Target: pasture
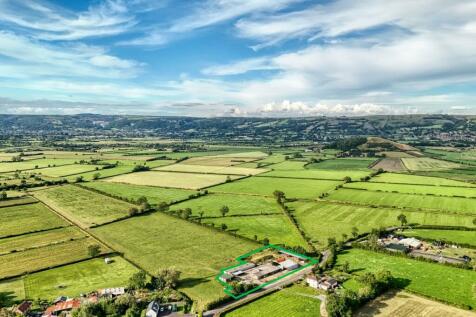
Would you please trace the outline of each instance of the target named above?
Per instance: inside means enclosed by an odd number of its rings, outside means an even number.
[[[75,164],[71,165],[66,165],[54,167],[40,169],[34,172],[38,174],[51,177],[61,177],[89,172],[94,171],[101,169],[101,166],[97,165],[83,164]]]
[[[287,160],[268,166],[274,171],[290,171],[301,170],[305,169],[305,164],[306,166],[307,162],[299,161]]]
[[[443,186],[466,187],[476,187],[476,185],[460,181],[443,178],[437,177],[425,176],[421,176],[408,174],[386,173],[377,175],[370,180],[371,182],[388,183],[408,184],[425,185]]]
[[[457,305],[461,305],[467,307],[476,307],[476,299],[474,296],[473,287],[476,282],[476,272],[443,265],[435,263],[424,262],[416,260],[357,249],[352,249],[339,254],[337,260],[337,265],[341,265],[345,262],[348,262],[351,271],[356,271],[358,275],[367,272],[375,272],[384,269],[391,271],[393,276],[400,279],[400,285],[405,289],[425,296]]]
[[[1,225],[0,238],[15,235],[42,230],[66,226],[68,224],[43,205],[39,203],[25,205],[1,208],[0,211],[0,221]]]
[[[11,253],[0,256],[0,279],[30,273],[39,270],[77,261],[88,258],[88,245],[98,244],[93,238],[86,238],[77,240],[62,242],[63,243],[53,244],[33,249],[29,249],[24,251]],[[107,251],[104,246],[100,249],[103,252]]]
[[[171,206],[170,209],[175,210],[189,208],[192,210],[192,215],[197,216],[203,211],[203,217],[222,217],[220,210],[222,206],[226,206],[230,209],[226,216],[239,215],[244,215],[270,213],[275,213],[282,214],[281,210],[274,198],[244,195],[224,194],[208,194],[208,195],[195,199],[190,200]]]
[[[28,204],[37,203],[38,201],[32,197],[30,196],[26,196],[14,199],[0,200],[0,208],[15,206],[25,205]],[[13,192],[7,192],[7,197],[15,197]]]
[[[430,195],[443,196],[448,196],[471,197],[476,198],[476,188],[469,188],[442,186],[413,185],[405,184],[391,184],[387,183],[365,182],[354,182],[352,183],[343,184],[345,188],[362,189],[373,191],[390,192],[394,192],[412,194]]]
[[[466,182],[467,186],[476,186],[476,170],[473,166],[472,168],[466,168],[438,171],[423,171],[415,172],[415,174],[425,176],[429,176],[445,178],[453,180],[462,182]]]
[[[237,238],[232,237],[226,234],[167,215],[160,213],[154,213],[95,228],[91,230],[118,251],[123,252],[125,257],[132,260],[151,274],[156,274],[160,268],[174,267],[182,272],[182,277],[179,289],[198,302],[201,309],[207,303],[224,295],[222,287],[214,278],[221,268],[234,264],[236,256],[247,252],[256,248],[257,244]]]
[[[406,230],[402,232],[403,235],[418,237],[422,239],[429,239],[434,240],[445,241],[460,244],[466,244],[471,245],[476,247],[476,231],[470,231],[448,230],[424,229],[420,229],[416,229]]]
[[[346,177],[351,177],[352,180],[358,180],[363,177],[368,176],[372,171],[350,170],[328,170],[306,169],[302,169],[300,170],[274,170],[263,174],[258,176],[269,177],[275,177],[298,178],[314,179],[331,180],[342,180]]]
[[[12,172],[24,170],[32,170],[36,169],[40,170],[42,168],[73,164],[77,161],[74,159],[37,159],[33,160],[29,160],[25,161],[17,162],[0,163],[0,173],[7,172]]]
[[[213,223],[218,229],[223,224],[227,224],[227,230],[233,232],[251,239],[257,238],[258,242],[267,237],[272,244],[284,244],[288,246],[302,246],[307,250],[308,246],[295,227],[285,215],[268,215],[266,216],[227,217],[221,218],[211,218],[202,220],[205,223]]]
[[[226,317],[252,317],[275,316],[304,317],[320,317],[320,300],[314,297],[318,294],[316,291],[308,287],[301,285],[292,285],[269,295],[265,296],[225,314]]]
[[[406,317],[410,316],[419,317],[449,316],[456,317],[475,317],[474,313],[434,301],[403,291],[397,293],[394,291],[385,294],[370,302],[365,305],[355,313],[355,317]]]
[[[34,192],[35,197],[42,201],[49,206],[69,219],[79,224],[83,227],[87,227],[108,222],[128,216],[128,210],[132,205],[122,201],[108,197],[74,185],[65,185]]]
[[[346,234],[350,239],[353,226],[361,233],[369,232],[373,229],[394,226],[400,224],[396,217],[403,211],[381,208],[373,208],[362,206],[345,205],[326,202],[308,202],[300,201],[287,204],[291,209],[297,220],[300,226],[304,231],[319,247],[325,247],[328,238],[342,239],[342,234]],[[436,214],[421,212],[412,212],[404,211],[409,223],[440,225],[467,226],[474,227],[472,223],[473,217],[457,215]]]
[[[122,197],[132,200],[137,200],[138,198],[143,196],[147,198],[150,204],[158,204],[162,202],[169,203],[186,199],[191,195],[198,193],[194,190],[192,190],[169,188],[164,188],[147,186],[118,183],[106,182],[99,181],[97,182],[91,182],[82,184],[82,186],[98,190],[105,193]]]
[[[266,177],[253,177],[213,187],[208,190],[212,192],[239,193],[269,196],[273,196],[273,191],[278,190],[283,191],[288,198],[305,198],[309,199],[316,198],[322,193],[330,191],[342,182],[327,180],[301,179]]]
[[[78,296],[83,293],[87,293],[101,288],[122,287],[127,286],[129,277],[138,270],[138,269],[125,260],[118,256],[109,257],[114,261],[109,264],[105,264],[103,258],[97,258],[56,268],[50,270],[34,273],[24,277],[24,281],[25,293],[27,298],[39,298],[52,300],[62,295],[72,297]]]
[[[418,158],[403,158],[401,159],[406,168],[411,171],[440,170],[444,170],[462,167],[460,165],[452,162],[444,161],[426,157],[422,157]]]
[[[182,172],[195,173],[211,174],[234,175],[243,175],[241,176],[254,175],[259,174],[268,171],[265,169],[247,168],[243,167],[225,166],[201,165],[174,164],[154,169],[160,171]]]
[[[309,169],[337,170],[351,170],[368,169],[369,165],[373,163],[377,159],[373,158],[357,158],[359,159],[351,158],[339,158],[337,159],[330,159],[322,161],[317,163],[313,163],[306,166]]]
[[[113,168],[101,169],[97,171],[96,170],[79,174],[67,177],[65,177],[68,181],[72,182],[75,181],[78,176],[82,176],[85,181],[90,181],[94,180],[96,174],[97,175],[99,179],[115,176],[132,172],[133,167],[128,165],[120,165],[118,166]]]
[[[23,280],[22,278],[16,278],[14,279],[0,281],[0,297],[3,297],[5,301],[4,305],[8,307],[25,298],[25,292]]]
[[[192,189],[197,190],[203,188],[208,187],[222,183],[225,183],[228,177],[232,180],[241,177],[237,176],[232,176],[213,174],[180,173],[170,172],[149,171],[145,172],[134,173],[116,176],[108,179],[106,181],[110,182],[134,184],[135,185],[156,186],[160,187],[173,188]]]
[[[388,207],[405,208],[416,210],[438,211],[472,215],[476,215],[476,199],[471,198],[448,197],[394,193],[387,193],[369,191],[365,190],[349,189],[344,188],[333,192],[325,199],[329,200],[369,205]]]

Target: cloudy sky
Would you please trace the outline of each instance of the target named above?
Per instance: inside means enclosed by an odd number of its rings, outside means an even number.
[[[362,115],[371,114],[442,113],[476,113],[476,0],[358,0],[315,1],[297,0],[96,0],[92,1],[0,0],[0,113],[74,114],[83,113],[215,116],[223,115],[244,116]]]

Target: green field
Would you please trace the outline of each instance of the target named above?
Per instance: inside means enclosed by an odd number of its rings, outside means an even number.
[[[401,257],[393,256],[357,249],[353,249],[338,256],[337,266],[348,261],[351,271],[357,271],[357,274],[361,274],[367,271],[373,272],[384,269],[391,271],[393,276],[400,279],[400,282],[404,289],[426,296],[458,305],[462,305],[476,307],[476,299],[473,288],[476,283],[476,272],[433,263],[424,262]]]
[[[66,217],[78,223],[82,226],[87,227],[112,221],[120,218],[127,217],[129,209],[132,205],[122,201],[103,195],[72,185],[66,185],[52,188],[40,191],[34,192],[35,197],[39,199],[58,212],[62,214]]]
[[[224,206],[230,207],[227,216],[236,215],[258,214],[267,213],[275,213],[282,214],[281,209],[273,198],[246,195],[220,194],[209,194],[205,196],[187,201],[171,206],[170,209],[175,210],[189,208],[191,208],[193,216],[198,216],[199,212],[203,212],[203,217],[221,217],[220,208]]]
[[[476,151],[474,150],[460,151],[462,150],[456,151],[447,151],[442,149],[428,148],[424,148],[424,152],[429,154],[430,156],[434,156],[440,158],[462,164],[476,165]]]
[[[198,302],[200,307],[213,300],[225,296],[222,287],[214,278],[221,268],[234,264],[236,256],[257,248],[257,244],[229,236],[229,235],[160,213],[155,213],[149,215],[131,218],[123,221],[92,229],[94,233],[117,250],[124,253],[125,257],[132,260],[151,274],[155,274],[159,269],[173,266],[182,272],[182,278],[179,289]]]
[[[119,165],[119,166],[112,168],[96,170],[89,172],[83,173],[76,175],[65,177],[67,180],[71,181],[75,181],[78,176],[82,176],[85,181],[89,181],[93,180],[96,174],[99,174],[100,179],[119,175],[132,172],[133,167],[126,165]]]
[[[404,184],[432,185],[439,186],[452,186],[459,187],[457,186],[466,187],[476,187],[476,185],[468,183],[455,180],[448,179],[436,177],[426,176],[422,176],[406,174],[388,173],[384,173],[376,176],[371,179],[371,182],[395,183]]]
[[[445,170],[449,169],[458,168],[462,166],[452,162],[445,161],[424,157],[416,158],[402,158],[402,161],[406,168],[411,171],[439,170]]]
[[[290,171],[301,170],[305,169],[305,166],[308,162],[287,160],[288,161],[283,161],[269,166],[272,170],[277,171]]]
[[[472,215],[476,215],[476,199],[472,198],[459,198],[451,197],[429,196],[395,193],[383,193],[364,190],[350,189],[343,188],[331,193],[326,199],[333,201],[338,201],[362,204],[389,207],[408,208],[414,210],[423,210],[440,211]]]
[[[217,186],[209,189],[210,191],[215,192],[242,193],[271,196],[276,189],[284,192],[288,198],[317,198],[320,194],[332,190],[342,182],[337,181],[304,179],[282,178],[268,177],[252,177],[230,183]]]
[[[110,182],[125,183],[137,185],[154,186],[170,188],[199,189],[226,182],[228,177],[233,180],[239,178],[238,176],[232,176],[213,174],[180,173],[172,172],[167,172],[150,171],[146,172],[134,173],[112,177],[106,180]]]
[[[0,295],[7,299],[5,306],[7,307],[13,305],[13,304],[22,300],[25,298],[25,292],[23,280],[22,278],[18,278],[14,279],[6,280],[0,282]]]
[[[0,208],[15,206],[25,205],[28,204],[35,203],[38,201],[37,200],[30,196],[27,196],[23,197],[14,199],[0,200]],[[11,192],[7,192],[7,197],[14,197],[14,194]]]
[[[369,165],[375,161],[375,158],[360,158],[356,159],[352,158],[342,158],[336,159],[325,160],[321,162],[307,165],[306,167],[310,169],[338,170],[350,170],[367,169]]]
[[[114,261],[109,264],[105,264],[103,258],[97,258],[49,270],[28,275],[24,277],[24,281],[26,297],[34,299],[39,298],[52,300],[60,296],[66,296],[73,297],[102,288],[121,287],[127,286],[128,280],[131,275],[137,271],[137,269],[119,256],[110,257]]]
[[[88,246],[94,244],[99,244],[91,238],[78,239],[80,240],[69,241],[19,252],[11,253],[0,256],[0,279],[15,276],[29,272],[33,272],[38,270],[47,268],[88,258]],[[102,246],[102,252],[107,250]]]
[[[74,159],[34,159],[36,160],[31,160],[19,162],[0,163],[0,172],[13,172],[19,170],[32,170],[38,167],[37,172],[41,171],[41,168],[57,166],[70,164],[74,164],[76,160]]]
[[[181,164],[175,164],[156,168],[155,170],[163,171],[196,173],[211,174],[234,175],[244,175],[242,176],[254,175],[266,172],[266,170],[264,169],[249,168],[230,166],[223,166],[203,165]]]
[[[325,180],[342,180],[346,177],[351,177],[352,180],[358,180],[363,177],[368,176],[372,171],[346,170],[328,170],[306,169],[301,170],[278,170],[265,173],[259,176],[268,177],[275,177],[298,178],[318,179]]]
[[[467,244],[472,245],[476,247],[476,231],[469,231],[447,230],[423,229],[414,229],[410,230],[405,230],[402,234],[409,236],[414,236],[419,237],[423,239],[428,239],[446,241],[455,243],[460,244]]]
[[[476,186],[476,170],[473,166],[473,168],[459,169],[446,170],[440,171],[423,171],[415,172],[415,174],[425,176],[429,176],[445,178],[457,181],[465,182],[466,186]]]
[[[346,234],[350,239],[353,226],[359,229],[359,233],[364,233],[376,228],[394,226],[399,224],[397,217],[402,212],[399,210],[337,204],[325,202],[301,202],[288,203],[305,234],[306,233],[321,247],[325,246],[328,238],[342,239],[342,234]],[[413,223],[439,225],[465,226],[474,227],[472,223],[473,217],[454,215],[438,214],[419,212],[405,212],[402,213],[405,214],[409,223]]]
[[[258,240],[262,240],[267,237],[272,244],[284,244],[288,246],[301,246],[307,249],[308,247],[307,243],[302,238],[297,230],[287,217],[283,215],[268,215],[266,216],[257,216],[235,217],[213,218],[203,220],[204,223],[214,223],[216,227],[220,227],[222,223],[227,225],[229,231],[233,231],[240,235],[253,239],[256,236]]]
[[[225,314],[226,317],[275,317],[279,316],[294,317],[320,317],[320,300],[313,296],[317,296],[317,292],[311,288],[301,285],[293,285],[259,299],[251,303]]]
[[[158,204],[161,202],[165,202],[169,203],[175,201],[186,199],[191,195],[197,193],[196,191],[192,190],[169,188],[164,188],[148,186],[135,185],[109,182],[88,182],[81,185],[91,188],[110,194],[135,200],[142,196],[146,196],[150,204]]]
[[[73,239],[77,239],[85,236],[83,233],[74,227],[67,227],[35,233],[27,234],[19,236],[8,238],[0,239],[0,255],[11,252],[16,252],[21,251],[27,249],[40,247],[60,242],[64,242]]]
[[[43,205],[43,204],[37,203],[28,205],[0,208],[0,221],[1,225],[0,238],[12,235],[16,235],[31,232],[65,226],[68,224],[57,216]]]
[[[471,197],[476,198],[476,188],[465,188],[459,187],[439,186],[416,185],[402,184],[377,183],[373,182],[354,182],[352,183],[348,183],[344,185],[345,188],[364,189],[372,191],[393,192],[413,194],[421,194],[425,195],[428,194],[440,196],[448,196]]]
[[[102,167],[98,165],[80,164],[74,164],[72,165],[66,165],[60,166],[41,169],[35,172],[35,173],[51,177],[61,177],[70,175],[79,174],[87,172],[96,171],[96,168],[99,169]]]

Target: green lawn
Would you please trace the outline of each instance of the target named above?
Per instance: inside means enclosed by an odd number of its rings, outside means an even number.
[[[87,227],[112,221],[127,216],[129,209],[132,205],[125,202],[72,185],[66,185],[35,192],[35,197],[39,199],[68,218],[78,223],[82,226]]]
[[[410,230],[405,230],[402,234],[409,236],[414,236],[419,237],[423,239],[428,239],[439,240],[457,243],[462,244],[467,244],[472,245],[476,247],[476,231],[468,231],[446,230],[422,229],[414,229]]]
[[[0,234],[0,238],[12,235],[16,235],[31,232],[59,227],[68,225],[67,223],[57,216],[42,204],[39,203],[25,205],[1,208],[0,211],[0,221],[1,227]]]
[[[222,206],[227,206],[229,209],[228,216],[233,215],[255,214],[270,213],[277,213],[282,214],[281,210],[274,198],[254,196],[230,194],[215,194],[213,193],[199,198],[190,200],[171,206],[170,209],[175,210],[188,208],[192,208],[192,214],[198,216],[199,212],[203,212],[203,217],[222,217],[220,210]]]
[[[429,185],[452,186],[475,187],[476,185],[464,182],[444,178],[427,176],[422,176],[406,174],[390,173],[384,173],[376,176],[371,179],[371,182],[378,182],[395,183],[410,184]]]
[[[175,201],[179,201],[187,198],[192,194],[198,193],[196,191],[192,190],[168,188],[164,188],[147,186],[116,183],[106,182],[88,182],[81,185],[88,187],[110,194],[136,200],[142,196],[146,196],[150,204],[158,204],[161,202],[165,202],[169,203]]]
[[[343,188],[333,192],[326,199],[335,201],[339,201],[388,207],[403,207],[415,210],[425,210],[451,212],[456,213],[476,215],[476,199],[472,198],[462,198],[418,195],[382,192],[374,192],[365,190],[347,189]]]
[[[130,276],[138,270],[135,267],[125,260],[118,256],[111,258],[114,262],[106,265],[103,258],[98,258],[53,269],[29,275],[24,278],[26,297],[33,299],[39,298],[51,300],[62,295],[73,297],[79,296],[82,293],[87,293],[101,288],[122,287],[126,286]]]
[[[321,248],[326,245],[328,238],[333,237],[338,239],[342,239],[342,233],[351,237],[352,227],[357,227],[360,233],[368,232],[372,229],[377,228],[398,225],[397,216],[402,212],[398,210],[379,208],[371,208],[363,206],[358,206],[337,204],[326,202],[301,202],[288,203],[302,228]],[[440,225],[469,226],[474,226],[472,223],[473,217],[448,214],[439,214],[420,212],[408,212],[406,211],[402,213],[405,214],[409,223]]]
[[[317,292],[313,289],[309,287],[301,285],[293,285],[259,299],[253,302],[228,313],[226,313],[225,317],[275,317],[279,316],[294,317],[320,317],[320,300],[313,296],[317,296]]]
[[[476,198],[476,188],[467,188],[457,187],[420,185],[398,184],[381,183],[369,182],[354,182],[345,184],[344,187],[348,188],[365,189],[373,191],[394,192],[414,194],[430,194],[440,196],[456,196],[471,197]]]
[[[373,272],[384,269],[390,270],[393,276],[400,279],[401,285],[408,290],[425,296],[455,304],[476,307],[476,297],[474,297],[474,286],[476,283],[476,271],[461,269],[434,263],[425,262],[358,249],[353,249],[338,256],[337,266],[347,261],[350,265],[350,269],[358,274],[362,274],[367,271]]]
[[[235,258],[240,255],[256,248],[257,244],[233,237],[226,234],[167,215],[160,213],[156,213],[133,218],[92,229],[102,240],[110,244],[114,249],[124,253],[125,257],[132,260],[150,273],[155,274],[159,269],[173,266],[182,272],[182,278],[180,290],[199,302],[200,307],[211,301],[224,296],[223,290],[220,284],[214,280],[220,269],[235,263]]]
[[[240,180],[230,183],[221,185],[210,188],[209,191],[214,192],[243,193],[254,194],[259,195],[272,196],[275,190],[280,190],[284,192],[288,198],[317,198],[322,193],[333,189],[342,182],[337,181],[304,179],[282,178],[266,177],[253,177]]]
[[[267,216],[257,216],[235,217],[213,218],[203,220],[204,223],[214,223],[216,227],[220,227],[223,223],[227,225],[228,229],[226,230],[236,231],[236,233],[252,239],[256,236],[260,240],[267,238],[274,244],[284,244],[288,246],[301,246],[308,249],[308,246],[297,230],[286,216],[282,215],[269,215]]]
[[[367,169],[369,165],[375,161],[375,158],[357,158],[359,159],[351,158],[341,158],[337,159],[324,160],[322,162],[310,164],[305,167],[311,169],[316,168],[314,169],[337,170],[350,170]]]

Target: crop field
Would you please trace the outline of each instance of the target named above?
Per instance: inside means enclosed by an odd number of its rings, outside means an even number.
[[[391,184],[387,183],[365,182],[354,182],[352,183],[348,183],[344,185],[345,188],[364,189],[372,191],[393,192],[413,194],[427,194],[441,196],[476,197],[476,188],[469,188],[441,186],[412,185],[404,184]]]
[[[98,190],[106,193],[123,197],[133,200],[136,200],[140,197],[145,196],[150,204],[158,204],[162,202],[166,202],[168,203],[187,199],[190,195],[198,193],[194,190],[192,190],[169,188],[165,188],[146,186],[119,183],[105,182],[99,181],[101,182],[92,182],[81,184],[83,186]]]
[[[371,182],[396,183],[405,184],[430,185],[439,186],[445,186],[476,187],[476,185],[460,181],[442,178],[438,177],[424,176],[413,175],[407,174],[387,173],[383,173],[376,176],[371,179]]]
[[[407,171],[400,158],[385,158],[381,160],[376,164],[373,167],[374,170],[382,169],[382,170],[390,172],[402,172]]]
[[[217,186],[209,189],[210,191],[215,192],[242,193],[261,195],[268,196],[272,196],[275,190],[279,190],[284,192],[288,198],[317,198],[320,194],[332,190],[342,182],[327,180],[301,179],[266,177],[252,177],[230,183]]]
[[[442,317],[446,316],[457,317],[475,317],[474,313],[434,301],[403,291],[395,294],[395,292],[389,292],[368,303],[354,314],[357,317],[406,317],[410,316],[419,317],[431,317],[438,316]]]
[[[343,188],[331,193],[326,199],[330,200],[370,205],[391,207],[408,208],[414,210],[418,210],[423,209],[435,211],[443,211],[463,214],[476,215],[476,199],[472,198],[447,197],[393,193],[388,193],[374,192],[365,190],[347,189]]]
[[[274,198],[244,195],[228,194],[208,194],[208,195],[195,199],[189,200],[169,207],[173,210],[191,208],[193,216],[199,216],[199,212],[203,212],[203,217],[222,217],[220,210],[222,206],[226,206],[230,209],[226,216],[238,215],[242,215],[275,213],[282,214],[281,210]]]
[[[163,171],[196,173],[211,174],[234,175],[243,175],[243,176],[259,174],[268,171],[265,169],[247,168],[243,167],[225,166],[201,165],[175,164],[157,168],[155,170]]]
[[[403,158],[401,159],[403,163],[408,170],[414,171],[437,170],[445,170],[449,169],[458,168],[462,166],[455,163],[424,157],[419,158]]]
[[[247,252],[256,248],[257,244],[237,238],[232,237],[226,234],[160,213],[154,213],[95,228],[92,231],[117,250],[124,253],[125,257],[132,260],[153,275],[161,268],[174,267],[182,272],[182,279],[179,289],[199,302],[199,307],[224,295],[222,287],[214,278],[221,268],[234,264],[236,256]]]
[[[137,185],[154,186],[172,188],[193,189],[195,190],[215,185],[226,182],[227,178],[234,179],[241,178],[238,176],[232,176],[213,174],[180,173],[170,172],[147,171],[149,172],[132,173],[109,178],[106,181],[110,182],[125,183]]]
[[[13,172],[19,170],[32,170],[38,167],[38,169],[49,167],[64,165],[73,164],[77,160],[71,159],[37,159],[35,160],[31,160],[19,162],[0,163],[0,172]]]
[[[30,196],[25,196],[19,198],[3,200],[0,201],[0,208],[15,206],[30,204],[38,202],[37,200]],[[12,193],[7,193],[7,197],[13,197]]]
[[[342,158],[338,159],[331,159],[322,161],[322,162],[310,164],[305,167],[312,169],[337,170],[351,170],[366,169],[377,159],[373,158],[361,158],[357,159],[349,158]]]
[[[382,154],[387,158],[410,158],[414,157],[414,156],[407,153],[408,152],[392,151],[386,151],[379,153]]]
[[[252,317],[275,316],[302,317],[320,317],[320,300],[313,297],[317,295],[316,291],[308,287],[300,285],[293,285],[293,286],[285,288],[279,291],[261,298],[251,303],[225,314],[226,317]]]
[[[352,180],[358,180],[363,177],[368,176],[372,171],[346,170],[328,170],[306,169],[302,169],[300,170],[276,170],[262,174],[259,176],[268,177],[275,177],[298,178],[318,179],[327,180],[342,180],[346,177],[351,177]]]
[[[337,266],[347,261],[351,270],[356,271],[360,274],[367,272],[374,272],[383,269],[391,271],[393,276],[400,279],[401,286],[410,291],[439,300],[458,305],[476,307],[476,298],[474,294],[473,288],[476,283],[476,272],[438,264],[431,263],[400,257],[383,254],[364,250],[352,249],[338,256]]]
[[[3,278],[15,276],[29,272],[33,272],[38,270],[47,268],[88,258],[88,245],[97,244],[97,242],[91,238],[82,239],[60,243],[23,251],[6,254],[0,256],[0,279]],[[103,246],[101,252],[107,251]]]
[[[103,195],[72,185],[66,185],[35,192],[35,197],[39,199],[52,208],[66,217],[80,224],[84,227],[87,227],[108,222],[128,216],[128,210],[132,205],[122,201]]]
[[[113,262],[109,264],[105,264],[103,258],[97,258],[40,272],[31,274],[24,277],[25,295],[29,298],[39,298],[52,300],[60,296],[76,297],[83,293],[87,293],[101,288],[120,287],[127,286],[128,280],[133,273],[137,272],[138,269],[125,260],[118,256],[110,257]]]
[[[389,209],[337,204],[325,202],[303,202],[302,201],[288,204],[301,227],[319,246],[324,247],[328,238],[342,239],[342,233],[351,238],[352,227],[356,227],[360,233],[370,232],[373,229],[377,229],[383,226],[385,227],[398,225],[397,216],[401,213],[405,214],[409,223],[415,223],[431,225],[448,225],[474,227],[472,223],[473,217],[467,216],[455,215],[437,214],[421,212],[411,212]]]
[[[0,238],[4,237],[42,230],[66,226],[68,224],[43,205],[39,203],[34,204],[1,208],[0,211],[0,221],[1,225]]]
[[[102,167],[98,165],[80,164],[74,164],[72,165],[66,165],[55,167],[46,168],[35,171],[38,175],[39,174],[51,177],[60,177],[77,174],[93,171],[96,171],[96,168],[99,169]]]
[[[414,236],[419,237],[422,239],[428,239],[445,241],[460,244],[467,244],[472,245],[476,247],[476,231],[470,231],[448,230],[424,229],[413,229],[411,230],[405,230],[402,234],[409,236]]]
[[[258,242],[267,237],[272,244],[284,244],[288,246],[302,246],[307,250],[308,246],[297,230],[286,216],[282,215],[268,215],[266,216],[251,216],[241,217],[237,216],[233,217],[215,218],[210,218],[202,220],[205,223],[213,223],[218,228],[223,224],[227,224],[227,230],[233,232],[251,239],[257,238]]]
[[[71,239],[76,239],[81,238],[86,236],[83,233],[74,227],[65,227],[36,233],[27,234],[19,236],[8,238],[0,239],[0,255],[5,254],[11,252],[17,252],[33,248],[41,247],[52,244],[67,241]]]

